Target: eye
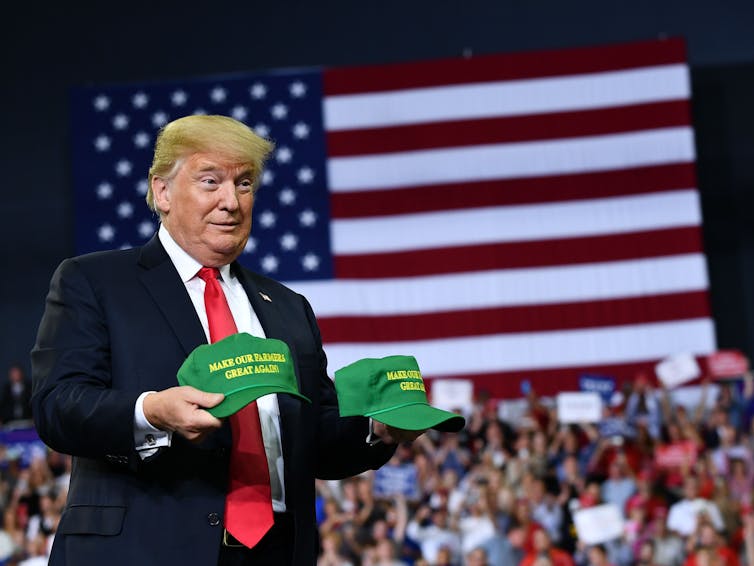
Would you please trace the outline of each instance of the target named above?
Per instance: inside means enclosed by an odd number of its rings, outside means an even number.
[[[209,187],[213,188],[217,185],[217,181],[212,177],[205,177],[200,179],[200,184],[205,187]]]
[[[252,190],[253,189],[253,185],[252,181],[248,179],[244,179],[237,183],[238,190],[242,192],[248,192]]]

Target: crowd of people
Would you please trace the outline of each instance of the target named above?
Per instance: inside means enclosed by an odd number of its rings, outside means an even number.
[[[754,422],[752,418],[754,383],[750,374],[736,380],[702,382],[698,399],[691,407],[675,401],[672,393],[642,374],[609,397],[602,421],[589,424],[559,423],[556,402],[529,392],[525,413],[510,421],[500,417],[499,401],[480,396],[467,418],[467,427],[458,435],[430,431],[410,446],[402,446],[384,469],[339,482],[318,482],[319,518],[323,546],[318,566],[481,565],[565,566],[693,566],[754,565],[754,516],[752,512],[752,481],[754,477]],[[415,486],[395,471],[403,469],[415,473]],[[608,517],[604,524],[582,521],[581,517]],[[397,482],[393,490],[384,487],[385,476]]]
[[[754,381],[750,376],[721,383],[704,382],[698,406],[690,407],[673,401],[670,392],[641,375],[606,402],[604,419],[599,423],[560,424],[554,400],[529,392],[524,413],[511,420],[501,416],[500,401],[478,394],[463,431],[457,434],[429,431],[412,444],[401,445],[384,468],[340,481],[317,480],[317,516],[321,541],[319,566],[485,565],[562,566],[693,566],[754,565],[754,519],[752,489],[754,478]],[[29,455],[0,444],[0,506],[4,523],[0,532],[0,566],[34,566],[45,563],[66,498],[71,457],[46,449]],[[621,534],[597,543],[587,543],[577,516],[587,509],[608,506],[619,510]],[[21,369],[13,368],[14,380],[28,385]]]

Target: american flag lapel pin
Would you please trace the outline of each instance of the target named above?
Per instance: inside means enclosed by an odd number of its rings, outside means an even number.
[[[260,291],[259,294],[262,298],[264,300],[268,302],[272,302],[271,298],[266,294]]]

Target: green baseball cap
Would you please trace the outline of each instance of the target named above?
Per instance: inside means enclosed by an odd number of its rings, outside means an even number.
[[[220,404],[206,410],[214,416],[220,418],[229,416],[258,398],[271,393],[286,393],[310,402],[308,398],[299,393],[292,358],[287,344],[281,340],[255,337],[247,333],[236,333],[214,343],[201,345],[194,349],[178,370],[177,378],[181,385],[189,385],[206,392],[223,393],[226,397]]]
[[[367,416],[390,426],[406,430],[423,430],[431,428],[445,432],[458,432],[465,424],[465,419],[460,415],[433,407],[428,404],[424,382],[416,360],[413,356],[394,355],[383,358],[365,358],[335,371],[335,384],[341,416]]]

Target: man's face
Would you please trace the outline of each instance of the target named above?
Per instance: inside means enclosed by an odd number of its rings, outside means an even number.
[[[211,153],[198,153],[187,158],[173,178],[169,180],[154,178],[152,183],[156,207],[163,213],[162,222],[172,237],[191,256],[205,266],[216,267],[230,263],[242,252],[249,236],[251,225],[251,214],[254,197],[252,190],[253,180],[252,170],[249,164],[229,163],[222,155]]]

